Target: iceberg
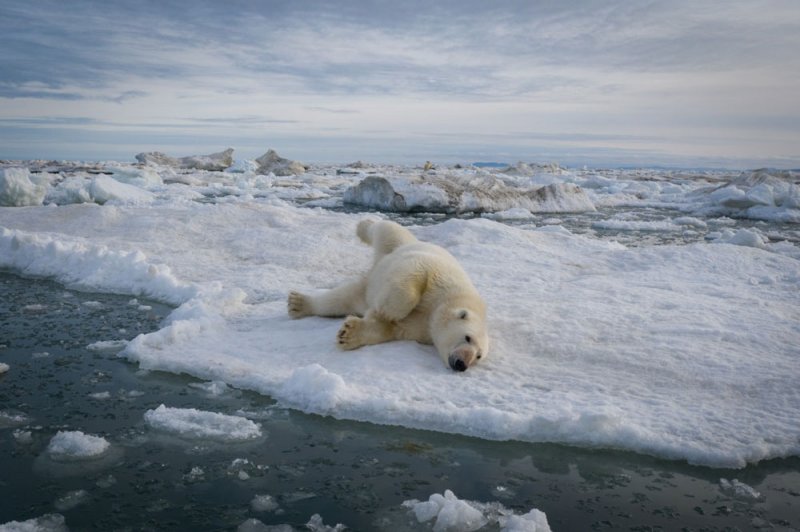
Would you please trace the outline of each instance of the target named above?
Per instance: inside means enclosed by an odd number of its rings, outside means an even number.
[[[223,151],[214,153],[207,155],[193,155],[179,158],[175,158],[160,152],[145,152],[137,154],[135,157],[138,162],[145,165],[156,166],[161,166],[184,169],[188,169],[212,171],[222,171],[233,165],[233,149],[229,148]]]
[[[306,173],[306,167],[302,163],[284,158],[279,156],[275,150],[269,149],[267,152],[255,160],[258,166],[256,172],[260,174],[272,174],[279,177],[284,176],[300,175]]]
[[[591,200],[579,186],[571,183],[555,183],[533,188],[511,186],[496,177],[488,175],[476,176],[457,176],[441,177],[433,175],[425,175],[414,178],[388,178],[376,176],[368,176],[359,183],[345,190],[343,197],[344,203],[369,208],[392,212],[475,213],[506,211],[513,209],[523,209],[535,213],[561,213],[594,211],[595,207]]]

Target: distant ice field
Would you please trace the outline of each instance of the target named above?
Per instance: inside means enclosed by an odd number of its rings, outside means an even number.
[[[177,306],[159,331],[134,338],[120,354],[146,368],[186,374],[268,394],[289,407],[334,417],[490,438],[622,449],[716,467],[740,467],[770,458],[800,455],[800,390],[800,271],[795,176],[735,178],[553,171],[489,175],[527,194],[524,207],[514,206],[514,195],[482,196],[482,212],[355,212],[341,201],[345,191],[367,177],[367,171],[338,175],[332,169],[315,169],[296,177],[224,172],[187,171],[116,164],[111,174],[58,173],[46,176],[19,169],[5,170],[6,197],[33,198],[26,206],[0,207],[0,267],[26,275],[50,277],[73,287],[151,297]],[[333,341],[341,319],[288,319],[285,298],[290,289],[308,291],[328,288],[367,269],[371,251],[355,238],[355,224],[365,216],[390,216],[405,222],[418,237],[444,246],[460,260],[489,305],[491,351],[488,360],[460,375],[445,368],[431,347],[400,341],[341,353]],[[420,170],[383,167],[369,171],[391,176],[390,185],[434,207],[440,192],[423,199],[414,179]],[[470,168],[452,171],[462,185],[447,201],[478,201],[467,180],[489,178]],[[580,188],[553,187],[545,202],[568,211],[538,212],[531,189],[563,182]]]

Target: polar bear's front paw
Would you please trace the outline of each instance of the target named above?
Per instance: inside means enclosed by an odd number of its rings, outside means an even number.
[[[288,294],[287,305],[288,313],[291,318],[296,319],[311,315],[310,303],[307,298],[308,297],[298,292],[292,291]]]
[[[350,350],[355,349],[364,345],[361,339],[361,333],[363,326],[363,319],[355,316],[350,316],[345,319],[343,324],[340,328],[337,334],[337,342],[339,347],[344,350]]]

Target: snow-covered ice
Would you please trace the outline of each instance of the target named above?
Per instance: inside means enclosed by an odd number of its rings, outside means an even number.
[[[261,430],[257,424],[243,417],[223,414],[215,412],[203,411],[191,408],[172,408],[161,405],[156,408],[145,412],[144,417],[147,424],[155,429],[187,438],[209,439],[223,441],[234,442],[251,440],[261,436]]]
[[[561,225],[515,227],[481,218],[410,227],[420,238],[445,246],[461,261],[489,305],[492,351],[485,363],[459,376],[444,368],[430,347],[400,341],[342,353],[333,341],[341,320],[313,318],[291,321],[285,313],[287,291],[325,289],[366,269],[372,256],[353,234],[360,215],[300,206],[311,198],[334,203],[373,171],[398,184],[420,170],[394,167],[355,168],[339,175],[334,168],[310,168],[303,175],[280,178],[245,172],[187,171],[145,166],[162,177],[162,183],[116,164],[102,177],[149,193],[152,200],[0,208],[0,268],[58,280],[68,286],[156,299],[177,306],[158,331],[132,339],[120,354],[147,369],[170,371],[271,395],[283,405],[334,417],[464,434],[477,437],[617,448],[714,466],[738,467],[765,459],[800,454],[799,410],[800,266],[792,228],[782,243],[757,228],[737,228],[716,217],[713,230],[693,244],[631,247],[571,232]],[[652,221],[671,231],[709,231],[713,216],[767,216],[760,207],[771,208],[777,220],[793,220],[796,174],[769,179],[743,177],[733,185],[753,202],[752,206],[721,199],[735,194],[722,176],[623,171],[524,170],[491,174],[504,191],[558,185],[578,186],[597,208],[619,205],[665,208],[680,212],[669,221],[611,217],[611,221],[635,224]],[[79,179],[88,195],[97,176],[76,170],[37,181],[51,192],[71,179]],[[451,171],[463,182],[485,179],[487,172],[470,167]],[[182,418],[164,410],[149,415],[167,426]],[[511,207],[485,208],[499,203],[490,194],[479,209],[506,213]],[[421,193],[420,203],[439,198],[443,190],[435,187]],[[217,423],[205,416],[198,422],[198,434]]]
[[[41,205],[47,190],[47,187],[32,181],[30,171],[25,168],[0,168],[0,206],[24,206]]]
[[[103,455],[110,448],[110,443],[103,437],[86,434],[81,431],[59,431],[50,441],[46,450],[48,454],[53,460],[66,461],[88,460],[95,459]]]

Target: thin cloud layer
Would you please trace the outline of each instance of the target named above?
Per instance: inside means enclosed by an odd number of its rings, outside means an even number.
[[[796,103],[800,83],[800,3],[769,0],[755,7],[752,2],[613,2],[436,2],[370,2],[185,2],[3,2],[0,11],[0,131],[1,157],[127,158],[143,149],[164,149],[165,134],[180,154],[234,145],[239,156],[255,156],[271,145],[304,160],[345,161],[361,157],[385,161],[484,157],[533,159],[555,158],[566,164],[652,164],[757,166],[800,166],[800,110]]]

